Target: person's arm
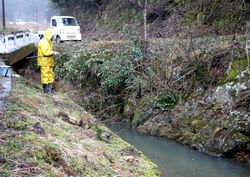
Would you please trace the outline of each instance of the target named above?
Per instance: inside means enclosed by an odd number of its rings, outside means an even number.
[[[42,55],[46,57],[49,57],[54,55],[54,52],[52,47],[47,44],[44,43],[41,47]]]

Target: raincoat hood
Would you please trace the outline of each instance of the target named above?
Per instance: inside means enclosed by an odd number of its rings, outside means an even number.
[[[44,38],[46,38],[49,42],[51,39],[54,35],[54,31],[50,28],[44,33]]]

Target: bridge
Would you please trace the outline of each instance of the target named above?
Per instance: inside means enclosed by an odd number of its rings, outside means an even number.
[[[2,65],[1,63],[9,65],[13,65],[14,64],[35,52],[36,50],[35,45],[39,40],[39,36],[29,31],[17,31],[19,32],[5,33],[0,34],[0,65]],[[11,88],[11,77],[6,77],[0,76],[0,115],[1,117],[1,112],[5,107]],[[2,68],[4,67],[6,66],[2,66]]]
[[[9,65],[12,65],[16,63],[31,54],[36,51],[35,45],[39,40],[39,35],[35,34],[30,31],[16,31],[18,32],[4,33],[0,34],[0,57],[3,62]]]

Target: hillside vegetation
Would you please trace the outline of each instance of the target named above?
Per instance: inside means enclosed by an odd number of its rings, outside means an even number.
[[[247,63],[244,47],[245,36],[208,37],[182,40],[178,38],[155,40],[150,40],[148,44],[148,53],[143,53],[144,49],[137,36],[130,35],[131,41],[109,41],[93,42],[78,46],[79,52],[62,56],[57,61],[56,71],[58,79],[72,84],[79,93],[78,102],[86,109],[96,115],[99,119],[107,121],[121,121],[130,122],[143,133],[170,138],[211,154],[233,158],[249,163],[249,145],[250,141],[249,132],[249,74],[246,69]],[[58,45],[58,50],[72,51],[72,46]]]
[[[203,0],[153,0],[143,1],[129,0],[107,1],[103,0],[83,1],[79,4],[75,1],[61,1],[53,0],[61,9],[62,14],[70,13],[75,15],[80,21],[85,36],[93,35],[90,41],[86,40],[84,44],[74,45],[73,53],[78,45],[79,52],[62,56],[57,62],[56,70],[58,79],[72,84],[79,93],[79,101],[83,107],[90,111],[103,121],[122,121],[129,122],[142,133],[170,138],[199,150],[218,156],[223,156],[250,163],[250,129],[249,90],[250,86],[248,62],[245,50],[245,43],[250,34],[245,34],[247,20],[249,20],[250,2],[246,0],[241,1]],[[57,50],[68,51],[72,50],[72,46],[59,45]],[[77,7],[74,12],[72,7]]]
[[[144,20],[143,16],[145,7],[147,9],[146,18],[149,37],[162,37],[179,36],[186,37],[191,35],[194,36],[202,36],[210,34],[220,35],[245,32],[246,21],[250,19],[250,4],[249,0],[241,0],[237,1],[225,0],[95,0],[89,1],[67,0],[51,0],[55,6],[59,8],[64,15],[72,15],[77,17],[85,35],[90,34],[95,38],[100,39],[100,38],[113,39],[122,36],[121,32],[126,24],[132,30],[138,34],[142,34]]]

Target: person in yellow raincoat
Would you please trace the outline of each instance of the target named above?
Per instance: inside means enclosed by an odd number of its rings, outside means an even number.
[[[40,67],[41,75],[41,80],[43,87],[43,92],[47,94],[52,94],[52,85],[54,81],[54,77],[55,79],[53,68],[54,70],[54,55],[55,55],[59,54],[53,50],[53,39],[54,33],[52,29],[48,29],[44,34],[44,37],[39,41],[38,46],[38,66]]]

